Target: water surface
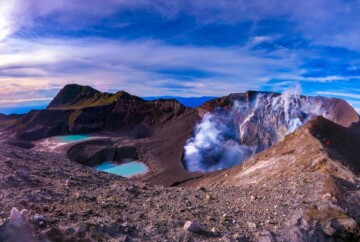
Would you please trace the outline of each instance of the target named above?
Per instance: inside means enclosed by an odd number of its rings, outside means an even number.
[[[109,161],[108,161],[94,167],[96,170],[105,172],[126,177],[132,177],[132,176],[146,173],[148,170],[147,166],[145,164],[138,162],[135,161],[126,163],[121,165],[113,163]]]
[[[81,141],[91,138],[92,136],[88,134],[84,134],[80,135],[68,135],[52,137],[58,142],[61,143],[70,143],[74,142]]]

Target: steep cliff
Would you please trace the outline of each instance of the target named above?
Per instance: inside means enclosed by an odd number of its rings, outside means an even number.
[[[190,171],[195,171],[199,170],[208,171],[226,168],[240,163],[254,154],[259,152],[278,143],[286,136],[317,116],[321,116],[333,122],[346,127],[359,128],[359,115],[348,103],[341,99],[318,97],[310,97],[298,95],[297,93],[286,92],[282,94],[263,92],[249,92],[242,94],[234,94],[207,102],[202,106],[197,109],[200,116],[202,116],[202,120],[197,126],[194,135],[189,139],[185,148],[184,163]]]

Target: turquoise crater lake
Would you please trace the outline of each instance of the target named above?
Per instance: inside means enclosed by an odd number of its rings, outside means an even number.
[[[92,136],[88,134],[85,134],[81,135],[68,135],[52,137],[59,143],[70,143],[80,141],[86,140],[93,137],[94,136]]]
[[[109,161],[108,161],[94,167],[96,170],[113,174],[129,178],[135,175],[145,174],[148,170],[147,166],[144,164],[136,161],[130,162],[123,164],[116,164]]]

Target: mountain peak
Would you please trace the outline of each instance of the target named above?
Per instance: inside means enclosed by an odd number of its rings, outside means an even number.
[[[101,92],[89,86],[83,86],[76,84],[69,84],[65,86],[64,86],[57,95],[52,101],[49,105],[48,108],[54,108],[66,106],[74,105],[82,101],[93,97],[96,95],[100,94]]]

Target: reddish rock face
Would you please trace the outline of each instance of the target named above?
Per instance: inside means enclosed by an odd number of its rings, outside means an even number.
[[[193,171],[212,171],[231,167],[244,161],[253,155],[278,143],[287,135],[293,132],[307,122],[318,116],[322,116],[331,121],[342,126],[347,127],[358,125],[359,117],[356,111],[345,101],[338,99],[329,99],[322,97],[309,97],[301,96],[295,93],[286,93],[281,94],[265,92],[248,92],[244,94],[234,94],[207,102],[202,106],[197,109],[199,114],[203,118],[201,122],[197,127],[193,137],[189,139],[185,148],[184,163],[188,170]]]
[[[357,124],[360,120],[359,115],[356,111],[350,104],[345,101],[341,99],[335,98],[328,98],[316,96],[317,97],[310,97],[295,95],[296,100],[299,104],[303,105],[307,103],[308,104],[315,105],[310,109],[315,110],[319,110],[318,115],[323,116],[328,119],[340,125],[345,127],[349,127],[353,124]],[[208,112],[213,112],[220,107],[226,110],[231,110],[235,102],[239,102],[246,110],[251,109],[258,95],[262,95],[267,98],[273,99],[282,96],[282,95],[278,93],[249,91],[245,93],[239,93],[233,94],[209,101],[205,103],[201,106],[196,109],[201,117]]]
[[[353,107],[351,106],[345,101],[341,99],[334,98],[330,98],[325,100],[322,106],[323,110],[329,110],[327,116],[328,114],[328,119],[340,125],[345,127],[349,127],[356,124],[360,121],[359,116],[359,114],[355,111]]]

